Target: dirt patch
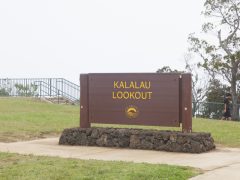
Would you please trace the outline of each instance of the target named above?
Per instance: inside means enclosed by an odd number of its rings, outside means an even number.
[[[29,134],[22,133],[24,134],[18,133],[14,134],[16,133],[6,132],[2,132],[4,133],[0,133],[0,142],[7,143],[16,142],[27,141],[40,139],[47,138],[59,137],[60,135],[60,133],[47,133],[33,134],[27,133]]]

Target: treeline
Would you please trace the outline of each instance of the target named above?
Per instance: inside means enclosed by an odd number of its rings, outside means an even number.
[[[202,14],[205,18],[205,22],[202,26],[202,29],[198,32],[191,33],[188,38],[189,46],[189,52],[185,58],[186,68],[184,71],[193,73],[193,101],[198,102],[202,101],[209,102],[223,102],[224,97],[227,92],[232,94],[232,119],[236,120],[239,119],[239,114],[240,78],[240,0],[205,0]],[[158,70],[158,72],[178,72],[178,70],[172,70],[170,67],[166,66]],[[198,62],[194,64],[192,58],[192,53],[198,57]],[[203,70],[202,74],[198,71]]]

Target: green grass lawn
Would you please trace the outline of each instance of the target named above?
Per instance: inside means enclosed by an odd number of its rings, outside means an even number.
[[[2,180],[13,179],[29,180],[36,179],[52,180],[57,179],[79,179],[92,180],[96,179],[103,180],[110,180],[114,179],[119,180],[123,179],[124,180],[146,180],[150,179],[152,180],[156,179],[157,180],[161,179],[182,180],[198,175],[200,173],[195,169],[187,167],[183,167],[166,165],[157,165],[142,163],[114,162],[90,160],[87,161],[83,160],[66,159],[60,158],[50,157],[28,156],[15,154],[5,153],[0,153],[0,176]]]
[[[51,104],[34,99],[24,98],[0,98],[0,142],[5,142],[32,139],[55,135],[55,136],[60,134],[64,128],[75,127],[79,127],[79,106],[63,105]],[[215,140],[216,144],[220,144],[224,146],[235,147],[240,147],[240,122],[226,121],[217,120],[199,119],[193,119],[193,132],[210,132]],[[135,126],[131,126],[127,125],[123,126],[117,125],[100,125],[94,124],[94,126],[104,126],[125,127],[142,128],[161,129],[176,130],[181,131],[181,128],[169,128],[157,127]]]
[[[46,102],[42,102],[36,99],[24,98],[0,98],[0,141],[5,142],[21,140],[25,140],[38,138],[46,136],[59,135],[64,128],[73,127],[77,127],[79,124],[79,106],[63,105],[51,104]]]
[[[240,122],[232,121],[213,120],[205,119],[197,119],[193,121],[193,127],[194,131],[199,132],[199,131],[206,132],[210,132],[212,135],[214,139],[216,144],[231,147],[240,147]]]

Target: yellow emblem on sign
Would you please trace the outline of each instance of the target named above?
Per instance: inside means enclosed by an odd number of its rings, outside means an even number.
[[[139,115],[139,111],[137,107],[132,105],[128,106],[125,110],[125,112],[126,116],[130,119],[133,119],[137,117]]]

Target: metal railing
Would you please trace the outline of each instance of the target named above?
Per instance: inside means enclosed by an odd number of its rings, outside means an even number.
[[[21,79],[19,78],[15,79],[11,79],[5,78],[7,79],[0,79],[0,96],[18,96],[41,97],[52,97],[63,98],[68,100],[76,104],[80,104],[80,86],[77,85],[65,79],[61,78],[27,78]],[[224,105],[223,103],[211,102],[193,102],[192,107],[193,117],[201,117],[206,118],[219,119],[222,117]],[[238,104],[238,109],[240,109],[240,104]]]
[[[72,102],[77,103],[79,104],[80,96],[80,86],[77,85],[65,79],[61,78],[37,78],[11,79],[5,78],[7,79],[0,79],[0,96],[23,96],[44,97],[61,97],[66,99]]]
[[[212,119],[221,119],[221,118],[223,115],[224,103],[212,102],[192,102],[192,113],[193,117],[211,118]],[[240,115],[240,104],[236,105],[238,106],[239,113]]]

